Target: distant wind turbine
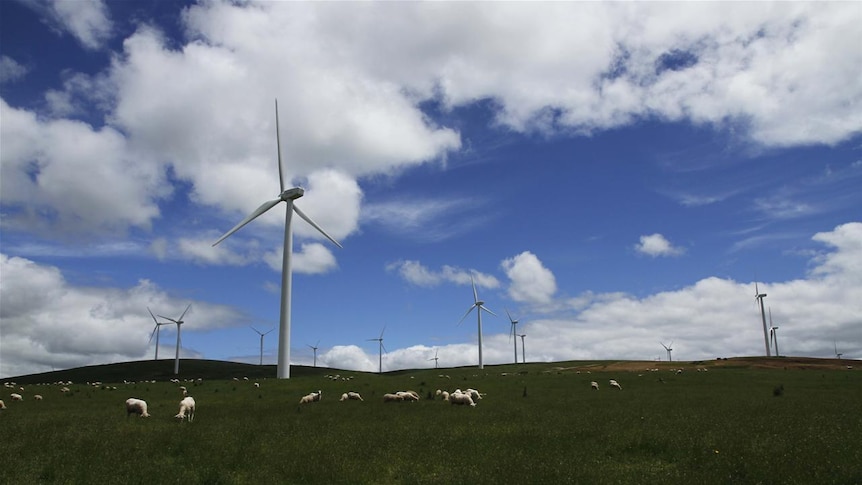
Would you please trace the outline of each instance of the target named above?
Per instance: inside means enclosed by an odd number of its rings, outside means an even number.
[[[218,239],[212,246],[215,246],[248,223],[269,210],[281,202],[286,202],[282,273],[282,286],[279,329],[279,344],[277,368],[277,378],[282,379],[290,379],[290,330],[292,273],[291,268],[292,242],[292,216],[294,212],[316,229],[338,247],[342,247],[340,243],[333,238],[301,211],[294,201],[304,195],[304,190],[299,187],[285,189],[284,171],[280,146],[280,138],[278,118],[278,108],[276,99],[275,109],[276,113],[276,126],[280,191],[278,198],[265,202],[243,220]]]
[[[274,330],[274,328],[264,333],[261,333],[260,331],[253,327],[251,327],[254,331],[260,335],[260,360],[259,365],[262,365],[264,336]]]
[[[434,360],[435,362],[435,369],[439,368],[438,367],[438,354],[439,350],[437,349],[435,349],[435,356],[427,360]]]
[[[160,326],[167,325],[171,324],[171,322],[158,322],[155,316],[147,306],[148,311],[153,319],[155,323],[155,325],[150,337],[150,343],[152,340],[154,334],[156,338],[155,353],[154,360],[158,360],[159,342]]]
[[[520,337],[522,341],[522,354],[523,362],[525,365],[526,361],[524,342],[524,338],[526,337],[526,334],[522,334],[517,336]]]
[[[178,319],[173,319],[159,315],[159,317],[164,319],[169,320],[177,325],[177,337],[176,350],[174,372],[176,376],[179,372],[179,353],[181,345],[181,338],[180,334],[181,330],[181,325],[184,323],[183,318],[187,312],[190,308],[191,304],[189,304],[185,310]]]
[[[319,341],[314,345],[316,346],[312,346],[307,344],[306,345],[313,350],[313,352],[314,358],[313,356],[314,367],[316,367],[316,356],[318,348],[319,342]]]
[[[385,350],[385,347],[383,345],[383,335],[385,331],[386,326],[384,326],[379,337],[378,338],[366,339],[369,341],[379,341],[379,373],[383,374],[382,373],[382,354]]]
[[[514,354],[514,363],[517,363],[517,339],[515,338],[516,334],[516,325],[520,322],[512,318],[507,309],[506,308],[506,312],[511,324],[511,327],[509,335],[509,339],[513,342]]]
[[[770,327],[769,329],[770,339],[774,343],[775,355],[776,357],[780,357],[777,340],[777,331],[779,327],[773,325],[771,314],[771,308],[769,308],[769,323]]]
[[[841,360],[843,353],[839,353],[837,347],[837,341],[834,341],[835,349],[835,354],[838,360]]]
[[[664,344],[660,342],[660,343],[665,349],[667,353],[667,357],[669,362],[672,361],[672,348],[673,340],[669,345],[665,346]]]
[[[485,311],[495,316],[497,315],[484,306],[484,301],[479,300],[472,274],[471,272],[471,281],[474,297],[474,304],[471,306],[458,323],[460,324],[474,308],[477,310],[478,334],[478,345],[479,369],[483,369],[482,338],[482,331],[481,312]]]
[[[766,356],[769,357],[771,356],[768,337],[766,322],[766,317],[764,308],[763,299],[768,295],[765,293],[760,293],[756,282],[756,292],[755,300],[759,302],[761,312],[763,329],[764,340],[766,352]]]

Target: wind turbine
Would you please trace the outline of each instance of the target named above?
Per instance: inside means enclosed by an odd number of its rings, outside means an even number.
[[[313,356],[314,367],[316,367],[316,354],[319,347],[316,345],[319,345],[319,341],[314,345],[316,346],[312,346],[307,344],[306,345],[313,350],[313,352],[314,358]]]
[[[254,331],[260,335],[260,360],[259,365],[262,365],[263,350],[263,346],[264,336],[274,330],[274,328],[264,333],[261,333],[260,331],[253,327],[251,327]]]
[[[150,343],[152,340],[154,334],[156,338],[155,355],[154,360],[158,360],[159,340],[160,326],[165,325],[169,325],[171,322],[158,322],[155,316],[147,306],[148,311],[153,319],[155,324],[152,334],[151,332]]]
[[[834,341],[835,349],[835,354],[838,360],[841,360],[841,358],[843,355],[843,353],[839,353],[837,349],[837,341]]]
[[[770,340],[774,343],[775,355],[777,357],[781,357],[778,349],[777,336],[777,331],[779,327],[773,325],[771,314],[771,308],[769,308],[769,318],[770,330],[769,328]]]
[[[514,363],[518,364],[517,363],[517,339],[513,338],[516,334],[516,325],[520,322],[512,318],[507,309],[506,308],[506,312],[511,324],[511,330],[509,336],[510,341],[513,341],[514,355]]]
[[[672,361],[672,348],[673,340],[669,345],[665,346],[664,344],[660,342],[660,344],[664,347],[667,352],[668,362]]]
[[[483,369],[482,346],[482,333],[481,312],[486,311],[492,315],[497,316],[492,311],[484,307],[484,301],[479,300],[472,274],[471,272],[471,283],[474,295],[474,304],[471,306],[458,323],[460,324],[475,307],[477,310],[478,332],[478,345],[479,369]]]
[[[434,360],[435,362],[435,369],[439,368],[438,367],[438,354],[439,350],[437,349],[435,349],[435,357],[427,360]]]
[[[524,339],[526,336],[526,334],[522,334],[517,336],[520,337],[522,341],[522,355],[523,361],[522,361],[525,365],[526,361],[525,351],[524,344]]]
[[[290,330],[292,273],[291,268],[292,242],[292,216],[294,212],[317,230],[338,247],[343,247],[339,243],[314,222],[295,205],[294,201],[304,195],[304,190],[299,187],[285,189],[284,171],[281,156],[277,99],[275,104],[279,178],[281,192],[278,198],[265,202],[243,220],[212,244],[215,246],[248,223],[282,202],[286,202],[282,273],[282,287],[279,329],[279,344],[277,368],[277,378],[287,380],[290,376]]]
[[[766,352],[766,356],[769,357],[771,356],[768,337],[766,322],[766,317],[763,303],[763,299],[768,295],[764,293],[760,293],[756,282],[756,292],[755,300],[759,302],[761,312],[763,329],[764,340]]]
[[[366,339],[369,341],[379,341],[379,373],[382,373],[382,354],[385,350],[385,347],[383,345],[383,334],[385,331],[386,326],[384,326],[379,337],[378,338]]]
[[[191,304],[189,304],[185,310],[178,319],[173,319],[159,315],[159,317],[164,319],[169,320],[177,325],[177,339],[175,360],[174,373],[176,376],[179,372],[179,352],[181,344],[181,335],[180,337],[181,325],[184,323],[183,318],[184,316],[190,308]]]

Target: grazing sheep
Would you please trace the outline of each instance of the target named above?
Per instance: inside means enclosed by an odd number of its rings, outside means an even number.
[[[67,393],[71,391],[70,390],[68,387],[62,387],[60,391],[63,393]]]
[[[23,401],[23,397],[20,394],[16,393],[11,393],[10,396],[12,401]]]
[[[178,414],[174,417],[182,420],[187,417],[189,422],[193,422],[194,418],[196,404],[194,398],[189,395],[180,401],[180,406]]]
[[[441,396],[443,401],[449,401],[450,395],[447,391],[442,391]]]
[[[473,400],[469,394],[458,392],[454,392],[456,393],[451,394],[449,398],[450,403],[454,405],[463,405],[468,404],[475,408],[476,404]]]
[[[299,403],[302,404],[320,401],[322,395],[322,391],[318,390],[316,393],[314,392],[302,397]]]
[[[6,405],[5,404],[1,399],[0,401],[0,410],[6,409]]]
[[[399,391],[395,393],[395,394],[399,396],[405,401],[419,401],[420,399],[418,395],[418,394],[413,391]]]
[[[599,386],[597,382],[596,381],[592,381],[591,384],[591,389],[594,390],[599,390]]]
[[[261,385],[257,382],[256,382],[252,385],[256,388],[259,388],[260,386]]]
[[[348,399],[348,395],[347,393],[343,393],[339,401],[344,401]]]
[[[609,381],[609,385],[612,387],[614,387],[620,390],[622,390],[622,389],[619,383],[616,381],[612,379]]]
[[[481,395],[477,390],[473,389],[468,389],[464,392],[469,395],[470,395],[474,402],[479,401],[477,400],[483,399]]]
[[[364,401],[361,396],[358,392],[348,392],[347,395],[348,399],[353,400],[355,400]]]
[[[43,396],[38,394],[37,394],[33,396],[36,401],[39,401],[43,400]]]
[[[138,415],[143,418],[150,417],[147,411],[147,403],[143,400],[135,398],[128,398],[125,402],[127,413],[127,419],[130,414],[134,413]]]
[[[388,402],[403,401],[403,397],[398,394],[394,394],[388,393],[383,395],[383,403]]]

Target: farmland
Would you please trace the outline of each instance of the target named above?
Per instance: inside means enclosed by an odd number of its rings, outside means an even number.
[[[418,370],[374,374],[293,366],[291,380],[276,381],[274,368],[207,361],[182,361],[180,379],[202,378],[202,383],[182,382],[199,403],[194,423],[179,423],[173,418],[182,395],[170,378],[168,361],[118,364],[10,379],[25,387],[23,402],[10,403],[6,387],[2,396],[8,408],[0,413],[0,453],[8,465],[0,468],[0,483],[450,483],[457,481],[473,483],[862,483],[862,372],[845,368],[849,361],[790,359],[734,359],[693,363],[619,362],[568,362]],[[428,399],[436,389],[478,388],[485,396],[474,409]],[[130,396],[148,401],[151,418],[126,417],[122,402]],[[382,403],[383,393],[409,389],[417,391],[423,399],[413,403]],[[317,389],[324,391],[321,402],[299,406],[299,397]],[[360,392],[366,401],[338,402],[339,395],[350,390]],[[56,385],[36,386],[35,382],[74,381],[64,396]],[[610,389],[608,379],[618,379],[624,390]],[[599,382],[600,391],[590,391],[590,380]],[[35,393],[46,397],[41,403],[31,399]],[[334,373],[352,380],[326,378]],[[86,381],[103,381],[100,386],[86,385]]]

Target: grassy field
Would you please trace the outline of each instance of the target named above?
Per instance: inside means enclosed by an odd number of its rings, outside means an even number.
[[[393,372],[382,375],[293,366],[291,380],[263,379],[275,368],[206,361],[182,361],[182,379],[203,377],[202,384],[183,383],[199,404],[193,424],[174,420],[181,394],[166,372],[167,361],[120,364],[64,371],[74,383],[66,396],[55,386],[38,386],[31,383],[60,381],[59,373],[10,379],[25,387],[23,402],[10,403],[10,389],[2,388],[8,409],[0,412],[0,483],[207,483],[535,483],[862,484],[862,373],[827,360],[795,359],[734,359],[696,363],[576,362],[494,366]],[[486,394],[474,409],[426,399],[435,389],[476,388]],[[123,402],[128,396],[146,399],[152,418],[126,417]],[[382,403],[382,394],[411,388],[424,398],[414,403]],[[319,403],[297,405],[300,396],[320,388],[324,397]],[[338,402],[341,393],[358,390],[366,401]],[[325,375],[353,376],[351,381],[329,380]],[[624,390],[610,389],[608,379],[618,379]],[[158,373],[156,384],[139,382]],[[102,380],[102,387],[86,386],[87,381]],[[589,390],[593,380],[601,385],[600,391]],[[32,398],[34,393],[46,397],[39,403]],[[686,368],[680,375],[669,369]]]

